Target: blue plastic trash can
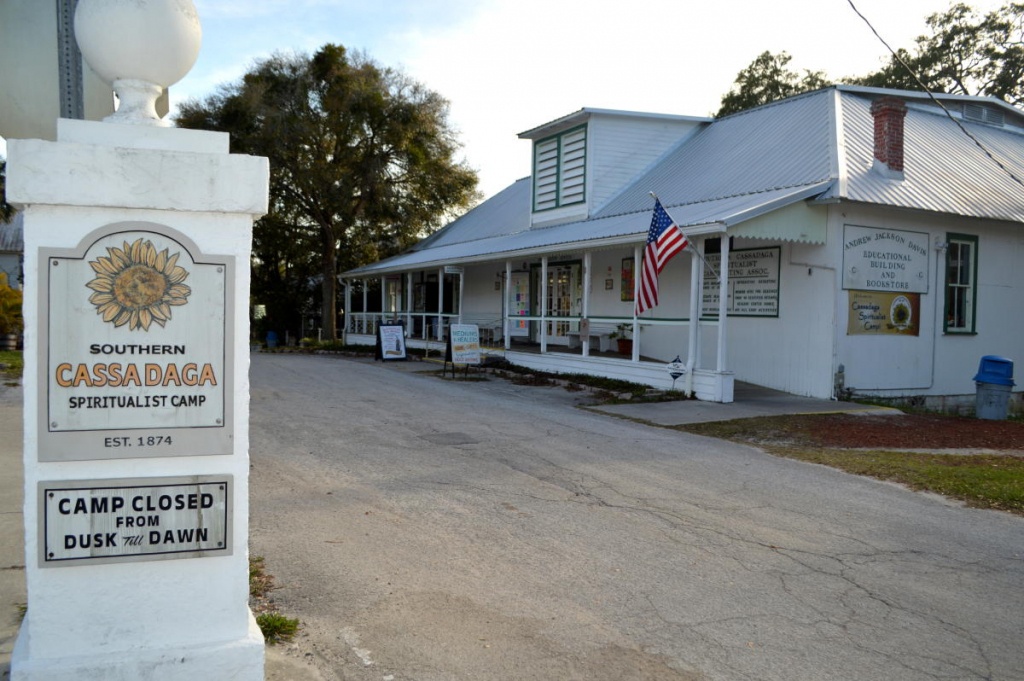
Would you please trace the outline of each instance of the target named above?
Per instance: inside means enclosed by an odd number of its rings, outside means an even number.
[[[1013,378],[1013,361],[1003,357],[991,355],[981,357],[978,372],[973,379],[976,383],[976,417],[980,419],[993,420],[1003,420],[1007,418],[1009,400],[1014,383]]]

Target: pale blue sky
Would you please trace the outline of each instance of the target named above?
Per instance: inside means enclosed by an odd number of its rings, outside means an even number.
[[[790,52],[794,69],[824,69],[834,80],[876,69],[887,53],[845,0],[713,0],[699,3],[682,0],[205,0],[194,0],[203,26],[203,46],[192,73],[171,88],[172,103],[212,93],[218,84],[237,80],[254,61],[277,51],[312,52],[328,41],[363,51],[383,65],[397,67],[451,101],[451,122],[460,133],[465,159],[480,172],[482,192],[488,197],[530,172],[530,145],[516,134],[584,107],[618,109],[703,116],[713,113],[738,72],[764,50]],[[892,46],[910,46],[914,37],[926,31],[925,16],[948,8],[949,0],[853,0]],[[990,10],[1005,4],[999,0],[967,0],[977,9]]]

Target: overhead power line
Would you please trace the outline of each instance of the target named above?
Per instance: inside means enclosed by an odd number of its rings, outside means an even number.
[[[942,102],[936,98],[932,91],[926,86],[919,76],[877,31],[869,20],[861,13],[852,0],[847,0],[850,7],[864,22],[872,32],[891,54],[896,61],[911,75],[920,87],[929,97],[961,131],[965,135],[994,163],[1016,183],[1024,186],[1023,182],[988,150],[981,141],[976,138],[962,123],[958,118],[954,117]]]

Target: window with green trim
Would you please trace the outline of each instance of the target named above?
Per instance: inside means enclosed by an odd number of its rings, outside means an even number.
[[[976,326],[977,268],[977,255],[978,239],[974,236],[958,234],[947,234],[945,289],[945,319],[944,332],[949,333],[974,333]]]
[[[583,202],[585,198],[586,134],[586,126],[580,126],[554,136],[536,142],[534,148],[534,171],[533,175],[534,203],[534,211],[543,211]]]

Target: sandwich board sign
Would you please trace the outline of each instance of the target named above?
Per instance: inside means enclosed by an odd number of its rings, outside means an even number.
[[[479,327],[474,324],[452,324],[449,328],[449,341],[448,345],[450,356],[446,358],[454,364],[477,365],[481,364],[481,356],[479,334]]]
[[[378,326],[378,331],[376,345],[376,359],[383,361],[407,359],[405,336],[405,326],[399,323],[386,323]]]

